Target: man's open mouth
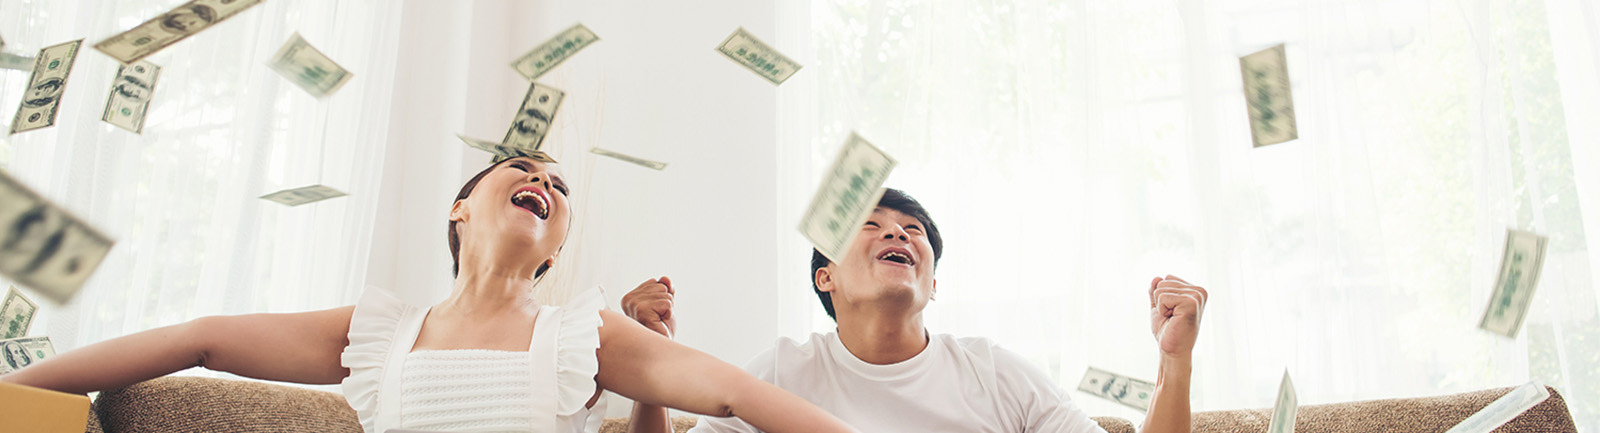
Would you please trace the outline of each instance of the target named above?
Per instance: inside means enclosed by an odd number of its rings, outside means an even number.
[[[531,187],[526,187],[517,191],[510,200],[512,204],[527,210],[536,216],[541,219],[547,219],[549,214],[549,202],[545,195],[540,193],[535,189]]]
[[[878,260],[887,261],[914,266],[916,261],[912,254],[907,250],[895,247],[891,247],[884,250],[879,253],[876,258]]]

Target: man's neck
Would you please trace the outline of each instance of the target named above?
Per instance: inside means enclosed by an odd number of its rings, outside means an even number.
[[[857,311],[852,314],[839,314],[838,321],[839,338],[848,351],[857,358],[870,364],[883,365],[898,363],[908,360],[925,350],[928,344],[928,336],[922,322],[922,316],[920,312],[908,316],[884,314],[877,312],[869,313]]]

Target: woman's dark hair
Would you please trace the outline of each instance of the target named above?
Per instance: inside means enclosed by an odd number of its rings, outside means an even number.
[[[934,254],[934,267],[936,270],[938,261],[942,254],[942,238],[936,225],[927,211],[918,201],[898,189],[887,188],[877,206],[894,210],[917,219],[923,225],[924,230]],[[810,275],[814,290],[830,318],[837,319],[830,293],[821,291],[816,282],[816,271],[832,262],[819,251],[813,249]]]
[[[457,231],[457,222],[452,220],[448,222],[447,238],[453,262],[452,275],[456,277],[459,273],[459,258],[460,240]],[[482,178],[503,163],[512,159],[505,159],[494,163],[487,168],[481,171],[465,183],[456,197],[455,202],[468,198]],[[535,274],[535,278],[542,276],[549,268],[548,263],[541,263]]]

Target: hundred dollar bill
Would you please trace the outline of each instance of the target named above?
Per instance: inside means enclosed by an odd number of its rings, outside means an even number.
[[[22,286],[34,288],[39,294],[63,305],[75,295],[111,249],[114,241],[66,211],[52,204],[4,172],[0,170],[0,272]]]
[[[1448,430],[1444,433],[1488,433],[1518,417],[1522,413],[1544,401],[1549,397],[1549,393],[1545,386],[1537,383],[1528,383],[1517,388],[1492,402],[1484,408]]]
[[[146,112],[162,67],[142,60],[130,65],[120,65],[102,114],[103,121],[135,133],[142,133]]]
[[[132,64],[168,46],[203,30],[261,2],[261,0],[194,0],[151,19],[129,30],[101,41],[94,45],[96,49],[124,64]]]
[[[1546,237],[1529,232],[1508,229],[1502,262],[1490,301],[1480,322],[1479,328],[1498,334],[1515,338],[1525,320],[1531,304],[1531,298],[1537,286],[1548,241]]]
[[[30,329],[32,320],[38,309],[37,305],[23,295],[13,286],[9,289],[8,293],[0,307],[0,339],[7,339],[25,336]]]
[[[35,336],[0,340],[0,374],[12,372],[49,357],[55,356],[56,352],[48,336]]]
[[[835,261],[840,260],[854,239],[856,233],[875,208],[884,191],[882,187],[897,161],[853,132],[829,169],[802,218],[799,228],[802,233],[822,254]]]
[[[345,196],[346,194],[333,188],[321,185],[312,185],[304,187],[288,189],[264,195],[259,198],[289,206],[297,206],[333,198]]]
[[[717,51],[762,77],[770,81],[776,85],[781,84],[801,68],[800,64],[784,56],[752,35],[744,29],[740,27],[716,48]]]
[[[540,161],[548,163],[558,163],[554,159],[544,152],[535,150],[526,150],[503,145],[458,134],[457,137],[467,144],[471,147],[488,152],[494,155],[491,163],[497,163],[506,159],[517,157],[528,157]]]
[[[311,45],[296,32],[275,55],[269,64],[272,69],[310,94],[318,98],[327,97],[342,87],[353,75]]]
[[[564,91],[538,83],[532,83],[516,115],[501,144],[529,151],[539,151],[543,141],[549,130],[554,117],[564,97]]]
[[[530,81],[544,74],[599,39],[590,29],[579,23],[565,30],[528,52],[511,63],[512,67]]]
[[[10,134],[47,127],[54,125],[64,90],[82,42],[82,39],[43,48],[36,58],[28,86],[13,120]]]
[[[1245,97],[1254,148],[1284,142],[1298,138],[1296,118],[1294,111],[1284,45],[1280,45],[1242,57],[1240,63],[1243,77]]]
[[[1267,433],[1293,433],[1296,421],[1298,408],[1297,394],[1289,374],[1285,370],[1280,386]]]
[[[1142,411],[1148,411],[1151,400],[1154,396],[1155,384],[1145,381],[1118,375],[1090,366],[1079,385],[1078,390]]]
[[[590,152],[595,154],[609,157],[659,171],[664,169],[669,164],[660,162],[648,160],[631,156],[596,147],[590,149]]]

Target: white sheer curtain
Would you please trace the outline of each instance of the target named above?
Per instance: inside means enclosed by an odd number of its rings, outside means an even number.
[[[1269,407],[1283,369],[1294,375],[1302,404],[1441,394],[1541,381],[1562,391],[1583,432],[1600,430],[1600,307],[1592,246],[1600,242],[1600,154],[1596,128],[1600,50],[1600,5],[1582,0],[1247,1],[1243,0],[1025,1],[816,0],[793,21],[810,30],[785,32],[782,44],[809,66],[781,90],[781,140],[798,148],[780,151],[780,166],[812,181],[783,183],[779,228],[790,234],[805,198],[847,134],[854,129],[901,161],[888,186],[904,189],[927,205],[946,235],[938,298],[928,310],[934,332],[989,336],[1032,359],[1072,390],[1088,365],[1153,380],[1157,357],[1148,324],[1146,289],[1151,277],[1173,273],[1210,288],[1212,295],[1196,355],[1194,399],[1197,410]],[[1550,235],[1550,249],[1530,317],[1516,340],[1478,331],[1508,226]],[[1287,42],[1300,140],[1251,149],[1237,56]],[[1092,413],[1140,419],[1143,415],[1080,393],[1072,395]],[[791,234],[784,272],[803,273],[805,242]],[[810,294],[804,278],[797,276],[785,291]],[[828,330],[832,322],[810,315],[812,327]]]
[[[99,121],[117,62],[90,47],[95,43],[182,3],[167,0],[0,2],[0,28],[9,52],[32,56],[42,47],[84,37],[55,127],[0,138],[0,166],[116,239],[116,246],[74,301],[65,307],[42,302],[32,333],[51,336],[57,350],[67,350],[105,339],[207,315],[303,311],[351,304],[363,286],[386,139],[400,12],[398,4],[370,1],[267,1],[148,58],[163,67],[142,136]],[[328,99],[314,99],[265,65],[294,31],[356,75]],[[262,193],[321,183],[347,192],[350,196],[292,208],[257,199]],[[27,84],[27,72],[0,72],[0,101],[9,118]]]

